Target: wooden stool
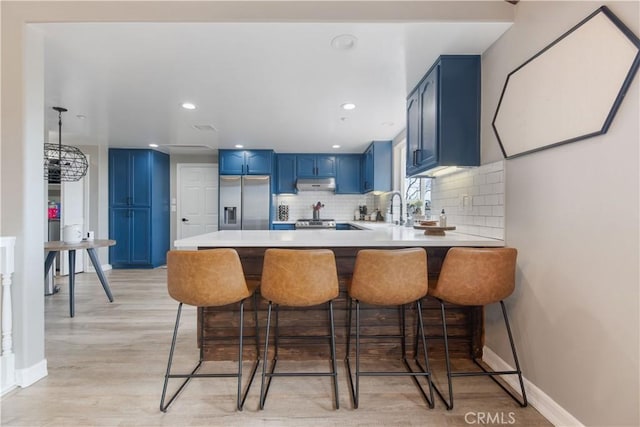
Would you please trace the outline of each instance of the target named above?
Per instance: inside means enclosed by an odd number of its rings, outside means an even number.
[[[339,287],[334,253],[329,249],[307,250],[268,249],[265,251],[260,293],[262,297],[269,301],[268,306],[267,323],[264,348],[265,360],[263,366],[260,402],[260,409],[263,409],[272,378],[276,376],[329,376],[333,377],[335,400],[335,409],[339,408],[335,343],[335,332],[332,300],[339,295]],[[307,338],[309,336],[280,337],[278,328],[279,306],[300,307],[305,307],[328,303],[329,312],[330,336],[312,336],[308,338],[330,338],[332,368],[330,372],[305,372],[301,373],[283,372],[274,373],[278,357],[278,346],[280,338]],[[272,307],[276,305],[275,350],[271,368],[267,373],[267,360]],[[266,376],[269,380],[265,386]]]
[[[212,250],[188,251],[170,250],[167,255],[168,291],[170,296],[179,302],[160,405],[161,411],[165,412],[178,395],[192,378],[213,377],[237,377],[237,409],[241,410],[254,377],[260,360],[258,330],[256,287],[257,283],[246,283],[238,253],[233,249],[216,249]],[[200,326],[200,343],[199,362],[189,374],[171,374],[171,368],[183,303],[194,306],[200,310],[204,307],[229,305],[240,301],[239,326],[239,333],[237,337],[228,337],[239,340],[238,371],[234,373],[196,374],[204,360],[204,327]],[[244,394],[242,392],[243,331],[244,323],[244,300],[250,296],[254,297],[254,315],[257,358]],[[186,378],[165,406],[164,402],[169,378]]]
[[[438,299],[440,303],[442,319],[449,392],[449,403],[436,387],[436,391],[450,411],[453,407],[452,377],[487,375],[493,380],[523,407],[527,406],[527,400],[520,368],[505,306],[503,300],[513,292],[515,285],[515,271],[517,250],[513,248],[452,248],[447,252],[437,284],[429,290],[429,295]],[[466,306],[483,306],[493,303],[500,302],[515,364],[517,369],[510,371],[489,371],[474,358],[474,363],[481,368],[483,372],[452,372],[449,354],[444,302]],[[510,375],[517,374],[519,379],[523,400],[521,401],[509,390],[493,377],[497,375]]]
[[[348,370],[354,407],[359,408],[359,376],[411,376],[430,408],[434,406],[433,393],[421,307],[421,300],[428,292],[427,260],[426,251],[422,248],[391,250],[360,250],[357,255],[352,280],[349,287],[349,303],[346,365]],[[407,371],[402,372],[394,371],[360,371],[360,341],[361,337],[368,338],[401,338],[402,359]],[[381,306],[400,306],[400,323],[401,333],[397,335],[360,335],[360,302]],[[419,371],[414,371],[407,361],[406,348],[405,304],[416,303],[418,318],[417,334],[421,339],[424,355],[424,368],[418,363]],[[351,322],[354,300],[356,308],[356,333],[355,350],[356,354],[355,387],[351,370],[350,361]],[[425,392],[417,377],[426,377],[429,387],[429,397]],[[417,338],[413,356],[417,364],[417,342]]]

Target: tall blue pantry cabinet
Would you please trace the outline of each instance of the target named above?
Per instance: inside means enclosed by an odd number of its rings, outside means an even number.
[[[142,149],[109,149],[109,238],[117,241],[116,245],[110,247],[110,262],[114,268],[153,268],[166,264],[166,254],[170,247],[170,182],[169,155],[157,151]]]

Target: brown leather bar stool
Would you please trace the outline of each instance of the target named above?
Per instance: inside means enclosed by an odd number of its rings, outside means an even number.
[[[260,360],[257,309],[257,300],[255,292],[258,283],[246,282],[238,254],[234,249],[214,249],[212,250],[186,251],[176,250],[169,251],[167,255],[167,282],[169,295],[179,302],[160,405],[161,411],[165,412],[182,390],[192,378],[230,378],[237,377],[237,409],[241,410],[254,377]],[[200,341],[199,361],[189,374],[171,374],[171,368],[183,304],[199,307],[201,320],[203,307],[222,306],[240,302],[239,315],[239,336],[227,338],[237,339],[239,343],[238,366],[237,373],[227,373],[197,374],[204,360],[204,326],[200,325]],[[242,394],[242,374],[244,327],[244,301],[252,295],[254,300],[255,335],[257,356],[246,390]],[[182,384],[165,405],[164,404],[169,378],[186,378]]]
[[[335,408],[339,409],[339,397],[338,393],[334,318],[332,300],[339,295],[339,287],[334,253],[329,249],[306,250],[276,249],[265,250],[260,292],[263,298],[269,301],[268,308],[264,353],[266,358],[263,367],[260,400],[260,409],[263,409],[272,378],[278,376],[331,376],[333,380],[335,399]],[[278,347],[280,338],[329,338],[332,368],[330,372],[274,372],[278,359]],[[330,336],[296,336],[280,337],[278,323],[280,306],[297,307],[306,307],[318,305],[328,303],[330,330]],[[275,344],[275,351],[271,369],[267,373],[267,359],[272,308],[274,304],[276,312],[276,322],[274,338]],[[267,376],[270,380],[265,384]]]
[[[438,281],[429,291],[429,295],[437,298],[440,303],[442,320],[449,392],[449,403],[436,386],[436,391],[449,410],[453,408],[453,399],[452,378],[466,376],[488,376],[493,380],[523,407],[527,406],[527,400],[523,382],[521,369],[518,360],[505,306],[503,300],[513,293],[515,285],[515,271],[517,250],[513,248],[452,248],[446,254]],[[474,358],[474,362],[483,371],[463,372],[452,372],[449,353],[444,302],[465,306],[482,306],[500,302],[515,364],[517,369],[509,371],[489,371]],[[522,402],[496,379],[495,375],[518,375],[522,396]]]
[[[359,408],[359,376],[411,376],[430,408],[434,407],[434,401],[421,306],[421,299],[428,293],[427,258],[426,251],[422,248],[411,248],[391,250],[361,250],[357,253],[353,275],[349,288],[349,300],[347,349],[346,362],[354,407]],[[401,342],[402,360],[405,366],[406,371],[360,371],[360,342],[361,338],[400,338]],[[360,307],[361,303],[379,306],[400,306],[400,335],[360,335]],[[406,326],[405,305],[416,303],[418,321],[417,336],[420,335],[424,356],[424,368],[418,364],[420,371],[414,371],[407,361],[406,344]],[[356,315],[355,349],[356,357],[355,380],[354,384],[350,361],[351,331],[352,315],[354,300]],[[417,377],[425,377],[430,388],[428,397]],[[418,356],[417,339],[413,358]]]

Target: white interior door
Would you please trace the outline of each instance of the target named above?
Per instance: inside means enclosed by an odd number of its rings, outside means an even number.
[[[66,225],[80,224],[83,231],[84,229],[84,190],[85,178],[74,182],[61,182],[61,240],[64,235],[63,230]],[[76,250],[76,256],[75,269],[76,273],[84,271],[84,250]],[[61,251],[60,275],[69,275],[68,266],[68,251]]]
[[[178,207],[177,216],[177,238],[181,239],[218,230],[218,166],[214,164],[177,164],[177,203]]]

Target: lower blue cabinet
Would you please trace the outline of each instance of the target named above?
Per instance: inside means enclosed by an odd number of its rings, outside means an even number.
[[[272,230],[295,230],[295,225],[293,224],[272,224]]]

